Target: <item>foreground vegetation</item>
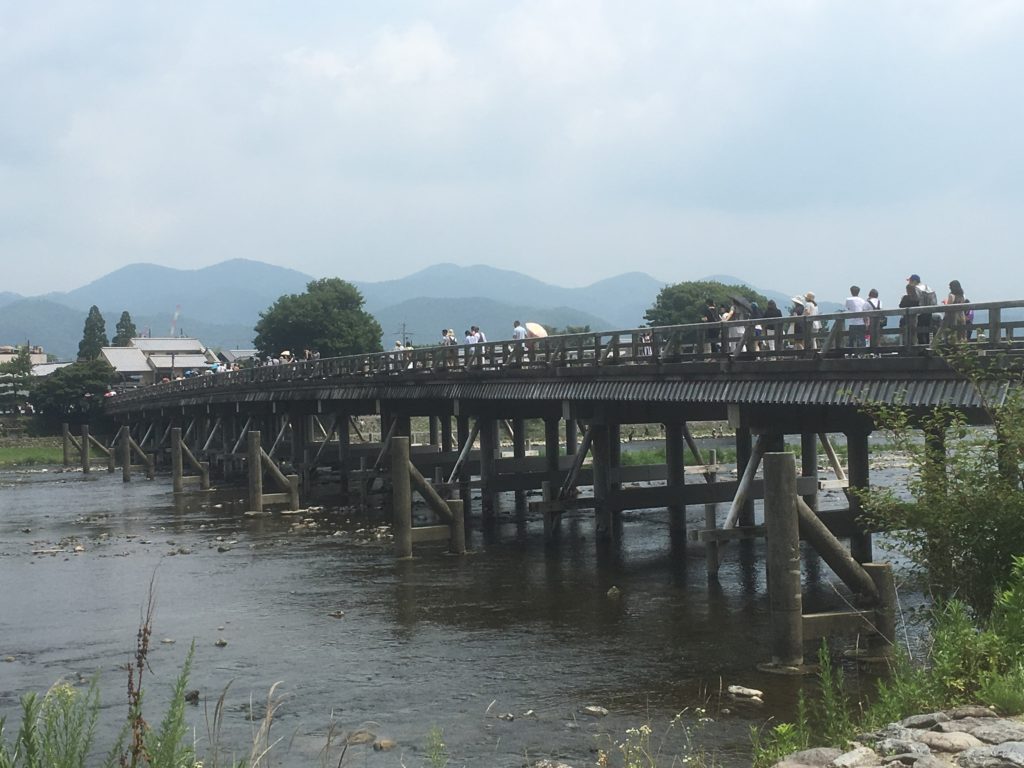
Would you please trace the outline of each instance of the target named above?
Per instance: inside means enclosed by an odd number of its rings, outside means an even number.
[[[802,698],[795,721],[760,730],[755,735],[755,766],[768,766],[781,757],[809,746],[844,746],[853,736],[908,716],[968,703],[982,703],[1008,716],[1024,712],[1024,397],[1024,371],[1011,361],[973,357],[956,346],[943,350],[947,360],[973,385],[994,428],[984,433],[969,429],[964,413],[940,408],[924,416],[902,407],[866,405],[875,422],[889,431],[895,446],[910,459],[909,497],[887,488],[859,493],[870,523],[890,532],[896,546],[906,555],[936,600],[929,616],[930,644],[925,658],[916,663],[903,655],[870,695],[856,700],[847,694],[841,668],[833,667],[826,647],[819,654],[820,686],[813,706]]]

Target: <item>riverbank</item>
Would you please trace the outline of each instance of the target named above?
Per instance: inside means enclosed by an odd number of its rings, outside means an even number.
[[[30,466],[60,465],[63,460],[63,453],[60,438],[48,437],[29,437],[20,436],[0,438],[0,468],[6,468]]]
[[[860,735],[848,748],[814,748],[795,753],[776,763],[774,768],[872,768],[889,765],[912,765],[919,768],[1011,768],[1024,765],[1024,723],[1018,718],[1001,718],[991,709],[980,706],[963,706],[948,710],[911,716],[877,731]]]

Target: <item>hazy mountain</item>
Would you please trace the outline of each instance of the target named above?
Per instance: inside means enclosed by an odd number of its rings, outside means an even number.
[[[522,304],[507,304],[491,299],[474,297],[455,299],[436,298],[432,299],[416,298],[383,308],[374,313],[384,331],[384,347],[388,348],[403,335],[403,326],[407,338],[414,346],[428,346],[439,339],[441,328],[452,328],[461,342],[464,331],[472,325],[480,326],[489,340],[494,341],[511,338],[512,321],[535,322],[564,329],[568,325],[590,325],[593,330],[612,328],[606,319],[569,307],[544,308],[532,307]]]
[[[445,263],[432,266],[398,280],[355,283],[363,293],[368,311],[375,314],[386,307],[419,298],[458,298],[473,296],[529,307],[571,307],[584,312],[598,314],[608,322],[610,328],[631,328],[642,324],[644,311],[649,308],[663,283],[648,275],[634,272],[607,279],[582,288],[566,288],[549,284],[523,273],[481,265],[465,267]]]
[[[175,307],[181,307],[175,328],[215,347],[250,346],[258,316],[282,295],[302,292],[313,277],[297,271],[246,259],[232,259],[203,269],[183,270],[151,264],[131,264],[70,292],[27,298],[8,292],[0,293],[0,343],[23,343],[26,339],[67,360],[76,354],[87,309],[95,303],[104,315],[108,335],[112,335],[121,312],[127,308],[141,334],[168,335]],[[494,339],[507,337],[514,318],[556,326],[589,325],[596,330],[636,328],[644,323],[644,312],[653,304],[664,283],[644,273],[630,272],[577,288],[564,288],[516,271],[480,265],[465,267],[440,263],[398,280],[355,283],[365,296],[367,309],[382,323],[385,347],[394,342],[404,322],[416,345],[435,341],[442,327],[453,327],[459,333],[473,323],[481,326]],[[784,310],[790,305],[790,294],[752,287],[777,301]],[[733,276],[717,275],[706,278],[730,284],[747,283]],[[822,312],[840,308],[838,303],[821,301]]]
[[[107,315],[127,309],[134,316],[139,313],[165,312],[170,316],[179,305],[183,313],[205,322],[254,325],[260,311],[268,308],[280,295],[303,292],[312,277],[297,271],[247,259],[233,259],[200,269],[182,270],[151,264],[128,265],[73,291],[48,294],[44,298],[73,308],[86,310],[95,304]]]

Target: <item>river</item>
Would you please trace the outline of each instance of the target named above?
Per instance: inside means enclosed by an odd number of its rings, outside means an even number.
[[[201,753],[208,739],[205,719],[228,684],[223,741],[242,751],[250,738],[250,702],[258,712],[274,682],[285,695],[272,730],[277,743],[272,766],[337,765],[338,747],[324,764],[318,756],[332,726],[338,734],[364,728],[398,743],[394,750],[377,752],[364,745],[349,748],[345,766],[427,766],[425,750],[430,729],[441,729],[452,766],[520,767],[542,757],[560,758],[574,766],[595,765],[596,750],[624,737],[626,729],[649,722],[666,755],[704,746],[724,768],[749,765],[750,725],[792,716],[800,680],[759,673],[755,664],[767,660],[768,615],[761,544],[730,545],[724,552],[719,581],[709,586],[700,544],[672,554],[665,511],[624,512],[621,544],[609,550],[596,547],[591,513],[566,516],[560,544],[545,547],[541,520],[515,517],[511,499],[502,499],[502,521],[492,532],[469,531],[470,555],[450,557],[441,545],[418,545],[414,560],[399,562],[367,532],[375,524],[349,510],[328,507],[298,516],[244,517],[240,490],[190,495],[176,508],[167,476],[123,484],[119,473],[49,470],[0,471],[0,715],[18,723],[18,697],[63,679],[78,683],[98,673],[104,709],[98,741],[108,745],[124,710],[125,673],[151,578],[155,584],[156,607],[146,702],[149,719],[157,722],[190,643],[196,641],[191,683],[204,700],[188,712]],[[804,568],[806,610],[843,604],[812,554]],[[720,694],[731,683],[765,690],[764,706],[740,703]],[[689,527],[703,527],[703,509],[689,508]],[[587,704],[608,708],[605,718],[580,713]]]

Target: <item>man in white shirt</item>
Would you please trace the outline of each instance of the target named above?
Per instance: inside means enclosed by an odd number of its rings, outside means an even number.
[[[852,317],[846,322],[848,333],[848,346],[862,348],[866,346],[865,327],[865,317]],[[850,295],[845,302],[845,312],[858,313],[872,310],[871,304],[865,299],[860,296],[860,288],[855,285],[850,288]]]
[[[513,324],[512,335],[512,339],[519,341],[526,339],[527,332],[524,326],[522,326],[519,320],[515,320]]]

